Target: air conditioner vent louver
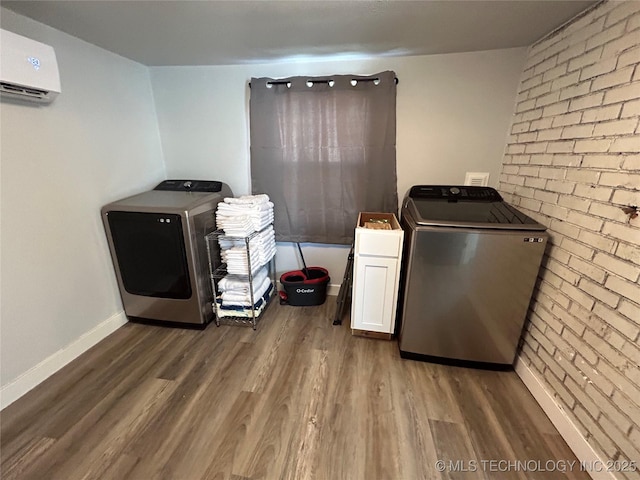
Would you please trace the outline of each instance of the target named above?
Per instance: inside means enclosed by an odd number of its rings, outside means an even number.
[[[14,94],[22,96],[27,96],[31,98],[36,99],[46,100],[47,95],[47,91],[32,88],[19,86],[1,82],[0,85],[0,91],[10,94]]]

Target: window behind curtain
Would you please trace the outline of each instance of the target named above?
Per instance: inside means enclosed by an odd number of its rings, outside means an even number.
[[[396,85],[394,72],[388,71],[368,77],[340,75],[319,78],[293,77],[285,79],[255,78],[251,79],[250,123],[252,192],[267,193],[275,205],[275,222],[276,240],[282,241],[349,244],[353,241],[355,224],[360,211],[397,213],[397,191],[395,141],[396,129]]]

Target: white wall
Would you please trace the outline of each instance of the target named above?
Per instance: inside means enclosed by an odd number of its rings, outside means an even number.
[[[124,317],[99,213],[101,206],[115,199],[144,190],[165,177],[160,140],[147,68],[2,8],[2,28],[52,45],[57,53],[63,91],[52,105],[42,107],[1,101],[1,245],[1,363],[2,405],[6,405],[124,321]]]
[[[472,53],[333,61],[313,61],[213,67],[155,67],[150,70],[168,177],[211,178],[228,182],[236,195],[250,193],[248,109],[250,90],[247,84],[252,77],[283,77],[295,75],[368,74],[386,70],[394,70],[399,80],[397,99],[397,155],[398,191],[401,199],[412,185],[423,183],[463,183],[466,171],[486,171],[491,174],[490,185],[497,184],[519,78],[526,56],[526,49],[508,49]],[[308,265],[321,265],[329,268],[333,285],[341,282],[348,249],[323,246],[304,246]],[[277,260],[280,272],[300,267],[291,244],[279,245]]]

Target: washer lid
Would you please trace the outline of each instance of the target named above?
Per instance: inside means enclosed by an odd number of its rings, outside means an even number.
[[[521,230],[530,230],[545,231],[546,227],[504,202],[498,192],[488,187],[448,186],[416,186],[411,189],[409,196],[404,205],[418,225]]]
[[[219,194],[211,193],[152,190],[140,194],[125,198],[111,204],[112,210],[116,210],[119,207],[140,208],[156,208],[168,210],[172,209],[183,210],[188,210],[194,207],[220,197]]]
[[[203,205],[217,204],[226,197],[232,197],[233,193],[227,184],[218,181],[186,180],[168,180],[161,183],[152,190],[118,200],[102,207],[103,212],[119,210],[127,211],[156,212],[170,213],[175,212],[187,212]]]

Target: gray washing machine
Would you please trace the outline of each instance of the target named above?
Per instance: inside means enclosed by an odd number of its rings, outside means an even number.
[[[405,233],[405,249],[398,333],[401,357],[477,366],[509,366],[513,364],[536,279],[548,238],[545,227],[506,203],[495,189],[486,187],[418,185],[411,188],[401,209],[401,223]]]
[[[213,317],[212,303],[213,296],[209,272],[205,235],[215,230],[215,209],[220,201],[233,195],[228,185],[217,181],[185,180],[166,180],[152,190],[111,203],[102,208],[102,216],[125,312],[129,319],[135,321],[149,321],[200,326],[206,325]]]

